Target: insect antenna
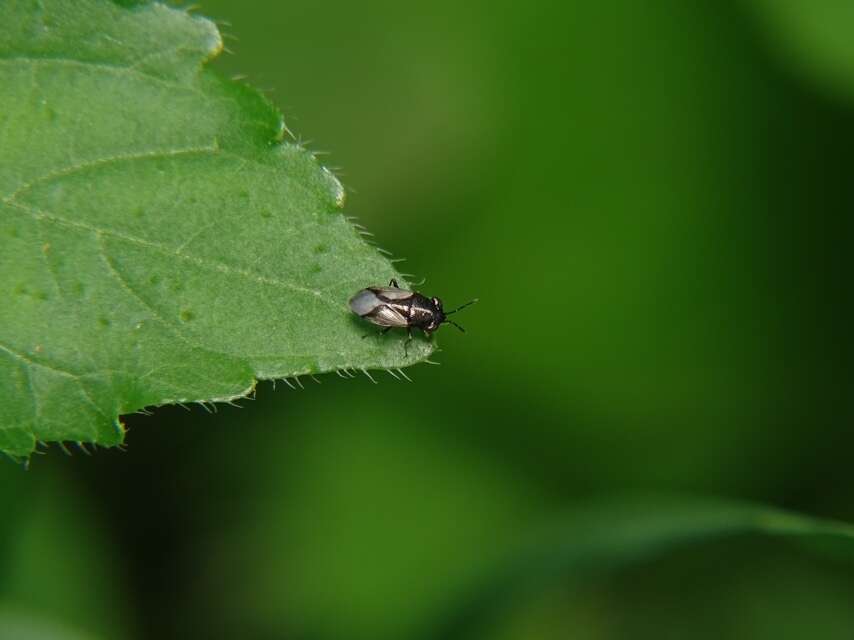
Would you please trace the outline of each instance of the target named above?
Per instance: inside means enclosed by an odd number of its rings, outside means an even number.
[[[451,311],[445,312],[444,315],[450,315],[459,311],[479,301],[477,300],[480,300],[476,298],[456,308]]]
[[[461,331],[463,333],[465,333],[465,329],[460,325],[452,320],[450,320],[446,319],[445,322],[451,324]]]

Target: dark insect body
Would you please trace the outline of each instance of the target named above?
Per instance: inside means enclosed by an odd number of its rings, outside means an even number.
[[[399,288],[397,281],[393,278],[387,287],[369,287],[359,291],[349,301],[350,308],[357,315],[382,328],[381,335],[393,328],[406,328],[409,334],[405,349],[412,338],[412,328],[421,329],[428,337],[444,323],[452,324],[464,333],[464,328],[446,317],[477,301],[476,299],[448,312],[444,311],[442,302],[438,297],[429,298],[419,293]]]

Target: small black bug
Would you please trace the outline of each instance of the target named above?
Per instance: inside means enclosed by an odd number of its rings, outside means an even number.
[[[405,346],[405,350],[412,339],[412,328],[419,328],[428,337],[444,323],[452,324],[461,331],[466,332],[460,325],[446,317],[476,302],[477,298],[451,311],[444,312],[442,302],[438,297],[429,298],[419,293],[399,288],[397,281],[393,278],[387,287],[368,287],[357,292],[349,301],[350,308],[357,315],[376,325],[385,327],[380,333],[383,334],[393,328],[406,328],[409,334]]]

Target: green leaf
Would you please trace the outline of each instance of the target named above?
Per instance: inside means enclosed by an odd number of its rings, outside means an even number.
[[[7,464],[0,466],[0,502],[4,507],[4,516],[0,531],[0,639],[24,637],[9,632],[4,636],[4,606],[22,614],[30,613],[34,621],[53,621],[97,637],[118,639],[130,636],[131,602],[117,544],[99,510],[100,504],[94,504],[69,475],[58,475],[45,468],[38,474],[29,474],[22,468]]]
[[[30,612],[19,611],[12,607],[0,606],[0,638],[6,640],[96,640],[93,636],[70,629],[66,626],[45,619],[43,615]]]
[[[854,3],[835,0],[747,0],[747,7],[754,13],[766,39],[779,59],[796,73],[822,89],[850,100],[854,97],[854,39],[851,34],[854,23]]]
[[[854,525],[815,518],[764,506],[713,500],[659,498],[630,500],[602,504],[577,511],[541,530],[520,546],[512,557],[484,579],[454,600],[455,606],[424,637],[470,638],[499,612],[507,610],[508,603],[558,584],[576,583],[596,572],[615,570],[646,558],[662,554],[669,550],[713,540],[743,536],[762,536],[788,539],[816,552],[829,554],[854,563]]]
[[[397,275],[391,264],[366,243],[341,213],[345,190],[302,146],[282,141],[286,132],[281,116],[256,90],[221,78],[204,64],[222,50],[220,35],[212,21],[155,3],[128,9],[103,0],[10,1],[0,4],[0,395],[0,452],[27,457],[37,442],[74,441],[116,446],[124,437],[118,416],[151,405],[198,401],[227,401],[250,393],[256,381],[348,369],[396,368],[424,359],[433,347],[417,340],[405,355],[401,336],[362,340],[371,329],[350,314],[346,301],[359,288]]]

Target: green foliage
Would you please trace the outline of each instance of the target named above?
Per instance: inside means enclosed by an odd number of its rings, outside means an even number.
[[[46,621],[37,616],[30,615],[26,613],[0,607],[0,636],[5,640],[95,640],[93,636],[80,634],[61,625]]]
[[[199,606],[216,608],[223,636],[280,637],[291,631],[298,636],[325,638],[489,638],[483,632],[559,588],[582,590],[606,578],[617,580],[635,570],[648,580],[680,554],[737,563],[739,545],[751,544],[755,558],[770,558],[779,549],[778,574],[802,563],[837,565],[850,572],[854,558],[854,529],[850,525],[804,516],[762,505],[706,498],[644,495],[621,500],[601,497],[558,499],[541,488],[534,474],[507,467],[506,458],[485,454],[482,442],[468,439],[463,425],[450,435],[423,412],[405,412],[417,405],[423,374],[417,384],[404,387],[382,401],[388,416],[408,415],[405,421],[377,420],[372,397],[343,382],[333,391],[340,402],[318,408],[311,397],[298,399],[302,409],[288,430],[291,416],[263,413],[246,422],[239,441],[249,454],[233,455],[236,436],[207,440],[208,452],[182,473],[197,478],[215,464],[227,480],[195,503],[195,515],[218,530],[213,541],[193,547],[194,565],[206,567],[194,577]],[[240,478],[253,489],[253,500],[239,506],[224,525],[221,520],[222,503],[235,499],[232,478]],[[562,452],[566,469],[584,465],[582,457]],[[600,602],[596,612],[606,618],[619,608],[619,596],[613,609]],[[818,569],[806,588],[817,589],[824,579]],[[763,569],[741,577],[749,585],[766,573]],[[550,633],[507,636],[559,638],[568,634]],[[723,602],[712,609],[723,617],[732,613]],[[770,603],[780,619],[786,620],[786,610]],[[559,606],[565,610],[572,601],[564,592]],[[564,612],[561,623],[582,624]],[[346,407],[351,419],[342,420],[339,405]],[[515,450],[528,447],[523,433]],[[714,591],[717,581],[709,576],[708,592]],[[627,637],[617,631],[611,635],[578,637]],[[674,594],[672,576],[666,593]]]
[[[122,442],[123,428],[117,417],[149,405],[199,401],[227,401],[250,393],[256,381],[338,370],[400,367],[425,357],[432,347],[419,341],[404,355],[401,339],[361,340],[366,329],[350,315],[345,302],[356,289],[396,275],[390,263],[364,242],[340,212],[345,196],[339,181],[299,145],[282,142],[286,131],[280,114],[256,91],[220,77],[203,65],[223,48],[214,23],[156,3],[128,10],[105,1],[8,2],[0,6],[0,263],[0,452],[26,457],[38,441],[73,441],[112,445]]]
[[[379,3],[205,0],[204,12],[233,22],[236,56],[224,56],[214,67],[280,90],[306,135],[322,140],[359,190],[348,205],[430,277],[425,291],[457,304],[477,295],[484,301],[464,316],[467,336],[448,331],[441,367],[420,367],[413,383],[330,380],[297,393],[261,393],[241,411],[225,407],[215,415],[164,406],[149,416],[128,416],[130,451],[66,457],[56,450],[36,458],[38,474],[0,464],[0,627],[20,637],[38,621],[102,638],[310,638],[318,640],[460,637],[477,640],[807,638],[850,640],[854,619],[849,527],[792,515],[795,511],[854,521],[850,457],[852,447],[849,276],[850,212],[854,206],[849,160],[854,134],[851,104],[799,79],[801,56],[772,56],[761,37],[782,32],[758,29],[745,5],[806,17],[788,22],[793,34],[819,26],[845,34],[844,13],[825,2],[618,3]],[[611,502],[627,492],[743,497],[758,506],[693,499]],[[800,53],[843,52],[844,39],[821,37]]]
[[[499,569],[485,579],[468,594],[458,598],[455,610],[425,637],[459,638],[476,637],[475,631],[484,627],[497,612],[509,610],[512,601],[530,598],[550,586],[576,583],[589,579],[592,573],[617,569],[646,558],[659,556],[675,548],[721,539],[749,536],[777,537],[791,540],[813,551],[854,562],[854,525],[818,519],[758,505],[698,499],[668,499],[656,498],[599,504],[556,519],[545,529],[532,536],[505,560]]]
[[[78,630],[93,634],[92,638],[123,638],[132,619],[131,610],[126,595],[126,572],[119,569],[116,540],[109,535],[110,530],[99,512],[99,505],[80,492],[80,483],[44,468],[38,473],[28,473],[15,465],[3,464],[0,468],[0,504],[4,505],[4,527],[0,526],[0,638],[25,638],[24,629],[32,628],[32,637],[64,638],[60,631]],[[56,630],[48,632],[56,624]]]
[[[269,415],[269,427],[248,420],[241,446],[254,453],[254,465],[247,480],[258,488],[253,501],[240,507],[239,515],[221,527],[220,564],[208,565],[196,580],[204,590],[202,600],[218,611],[223,637],[284,637],[288,635],[325,638],[408,638],[419,623],[431,616],[458,587],[498,563],[527,522],[541,514],[543,499],[530,479],[504,475],[500,463],[479,457],[477,447],[457,437],[450,448],[428,412],[414,410],[425,375],[418,375],[417,383],[384,395],[384,419],[378,419],[376,398],[350,383],[335,384],[338,401],[353,413],[349,420],[338,418],[339,404],[316,407],[288,428]],[[240,475],[237,459],[224,461],[221,449],[198,463],[196,474],[217,463],[226,478]],[[199,518],[217,518],[222,499],[210,490],[194,506]],[[212,550],[198,544],[192,551],[201,565]],[[223,572],[233,577],[227,586],[217,577]],[[288,576],[288,591],[281,591],[282,576]],[[251,624],[243,618],[251,610]]]
[[[778,56],[798,74],[811,81],[824,90],[844,97],[850,101],[854,96],[854,39],[851,34],[854,23],[854,4],[835,0],[789,0],[782,2],[775,0],[747,0],[747,6],[751,9],[760,25],[766,32],[766,38]]]

